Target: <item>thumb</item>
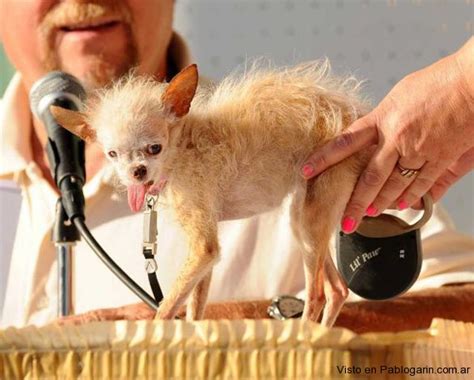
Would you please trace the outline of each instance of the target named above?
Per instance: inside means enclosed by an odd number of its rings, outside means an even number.
[[[307,179],[311,178],[319,174],[331,166],[341,161],[357,152],[367,146],[377,143],[378,137],[376,120],[372,112],[361,118],[356,121],[346,129],[343,133],[329,141],[308,158],[302,168],[302,175]]]

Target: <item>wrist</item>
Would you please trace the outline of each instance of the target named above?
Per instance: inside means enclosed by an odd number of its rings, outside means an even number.
[[[474,37],[471,37],[460,49],[453,54],[453,58],[455,63],[459,69],[460,74],[461,78],[461,85],[463,90],[469,98],[471,102],[474,102]]]

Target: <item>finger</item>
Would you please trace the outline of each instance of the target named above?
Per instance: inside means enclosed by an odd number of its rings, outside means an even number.
[[[461,156],[457,161],[453,164],[436,180],[433,186],[430,190],[430,192],[435,202],[440,199],[451,186],[461,178],[468,173],[474,168],[474,147]]]
[[[376,125],[371,114],[369,114],[355,122],[350,126],[339,136],[331,140],[319,149],[312,155],[308,159],[302,167],[302,175],[307,179],[311,178],[325,170],[329,167],[339,162],[357,152],[367,146],[377,143],[378,135]]]
[[[344,233],[352,233],[357,227],[365,213],[368,207],[373,201],[392,172],[395,166],[399,156],[395,149],[388,149],[382,145],[373,155],[367,167],[361,175],[356,185],[351,198],[346,208],[341,226]]]
[[[376,216],[383,212],[387,208],[391,205],[396,202],[406,188],[415,180],[416,176],[409,173],[405,176],[403,169],[410,169],[419,170],[424,165],[425,160],[421,158],[409,159],[401,157],[390,176],[385,183],[373,202],[368,208],[366,212],[367,216]]]
[[[400,197],[397,203],[397,207],[399,210],[403,210],[413,205],[429,191],[435,182],[447,168],[445,167],[448,166],[439,163],[427,162],[417,175],[413,182],[403,193]]]
[[[420,198],[411,205],[411,208],[417,210],[422,210],[424,207],[424,205],[421,198]]]

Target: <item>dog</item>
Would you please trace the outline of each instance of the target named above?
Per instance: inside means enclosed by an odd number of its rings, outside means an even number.
[[[278,207],[286,196],[292,196],[291,215],[291,228],[301,248],[305,274],[306,296],[303,318],[316,321],[324,308],[321,324],[332,326],[349,292],[329,256],[330,241],[358,178],[367,161],[361,154],[347,159],[315,178],[307,181],[299,174],[301,166],[312,152],[342,131],[368,110],[359,93],[360,83],[352,77],[340,78],[332,75],[327,59],[285,68],[260,67],[257,63],[242,75],[231,75],[214,87],[199,87],[197,65],[190,65],[179,73],[168,84],[130,74],[96,96],[83,113],[52,107],[52,113],[61,125],[88,142],[99,142],[122,183],[127,186],[129,206],[136,212],[142,208],[146,194],[162,193],[169,199],[190,241],[190,252],[175,283],[157,310],[157,319],[172,319],[191,294],[187,306],[187,319],[199,319],[203,315],[213,268],[219,257],[218,221],[249,217]]]

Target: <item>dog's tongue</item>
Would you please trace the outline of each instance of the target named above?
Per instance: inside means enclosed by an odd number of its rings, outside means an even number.
[[[145,184],[139,184],[137,185],[132,185],[128,186],[128,201],[130,209],[134,212],[137,212],[141,210],[144,203],[145,196],[146,194],[147,188]]]

